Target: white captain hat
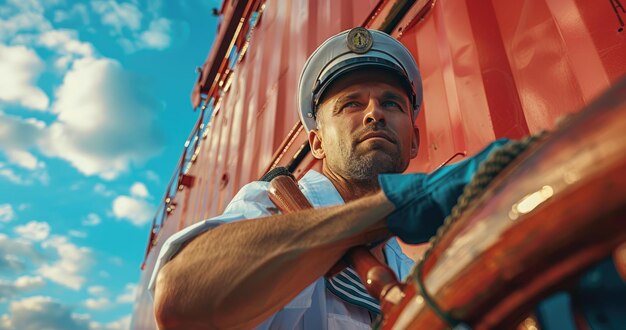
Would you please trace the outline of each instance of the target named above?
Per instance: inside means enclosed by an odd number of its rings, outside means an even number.
[[[299,80],[298,104],[300,118],[307,131],[316,128],[315,113],[319,100],[323,93],[331,83],[341,76],[356,69],[375,68],[387,70],[400,76],[406,84],[407,89],[413,95],[409,95],[413,108],[413,119],[415,119],[419,111],[422,100],[422,83],[419,71],[414,58],[404,45],[389,35],[380,31],[358,27],[340,33],[329,38],[314,51],[305,64]]]

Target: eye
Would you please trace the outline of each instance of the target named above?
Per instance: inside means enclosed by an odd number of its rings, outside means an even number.
[[[342,108],[347,109],[352,109],[361,107],[361,104],[358,102],[354,101],[350,101],[345,103]]]
[[[383,101],[381,104],[383,107],[391,109],[396,109],[401,111],[404,112],[404,109],[398,102],[390,100],[386,100],[388,101]]]

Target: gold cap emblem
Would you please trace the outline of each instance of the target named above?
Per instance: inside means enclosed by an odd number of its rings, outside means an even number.
[[[353,52],[359,54],[365,53],[370,50],[373,44],[373,39],[371,33],[366,29],[362,27],[356,27],[351,30],[348,34],[347,39],[347,44],[349,49]]]

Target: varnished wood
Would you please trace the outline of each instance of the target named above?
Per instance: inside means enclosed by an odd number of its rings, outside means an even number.
[[[617,247],[614,252],[613,254],[613,258],[615,266],[618,272],[623,280],[626,281],[626,242],[624,242],[624,243]]]
[[[390,268],[376,259],[366,247],[360,246],[349,249],[344,257],[354,268],[370,295],[382,301],[390,288],[400,286],[398,279]],[[271,180],[269,190],[269,199],[284,213],[289,213],[312,208],[312,206],[300,190],[296,181],[288,175],[281,175]],[[342,270],[343,263],[339,263],[338,266],[334,266],[332,272],[337,273]]]
[[[311,204],[300,190],[296,182],[290,177],[286,175],[281,175],[271,180],[269,187],[269,199],[284,213],[289,213],[314,208]]]
[[[537,319],[536,315],[534,313],[525,317],[523,321],[516,327],[516,330],[541,330],[541,328]]]

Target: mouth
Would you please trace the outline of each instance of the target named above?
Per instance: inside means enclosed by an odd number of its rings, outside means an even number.
[[[363,135],[359,142],[361,142],[372,139],[372,140],[376,140],[380,139],[381,140],[385,140],[391,143],[395,144],[395,140],[388,134],[382,131],[373,131],[375,132],[370,132]]]

